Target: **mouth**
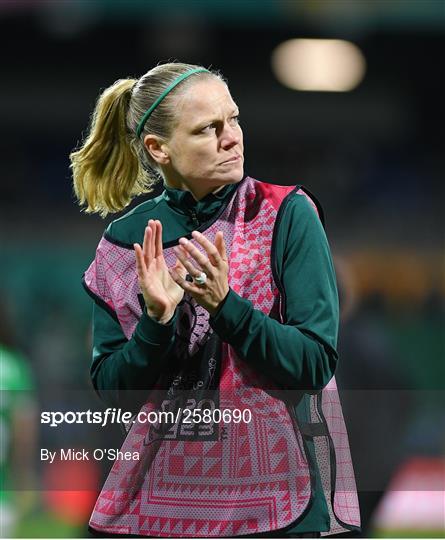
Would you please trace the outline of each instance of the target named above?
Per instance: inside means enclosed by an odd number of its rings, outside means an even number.
[[[233,156],[230,158],[220,163],[221,165],[229,163],[235,163],[241,160],[242,159],[240,155],[236,154],[238,155]]]

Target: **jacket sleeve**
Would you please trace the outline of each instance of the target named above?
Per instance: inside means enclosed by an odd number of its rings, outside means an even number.
[[[93,309],[93,359],[91,369],[92,384],[104,402],[111,406],[124,407],[135,412],[140,408],[150,389],[154,387],[168,358],[172,353],[174,340],[176,315],[165,325],[159,324],[148,316],[144,310],[132,337],[128,341],[125,336],[118,321],[107,310],[95,303]]]
[[[278,224],[273,248],[277,270],[284,292],[285,309],[283,324],[254,308],[250,301],[241,297],[231,289],[221,307],[211,321],[211,325],[220,338],[232,346],[241,358],[284,388],[314,391],[322,389],[333,376],[338,358],[336,348],[338,325],[338,300],[335,273],[327,240],[321,222],[305,196],[292,194]]]

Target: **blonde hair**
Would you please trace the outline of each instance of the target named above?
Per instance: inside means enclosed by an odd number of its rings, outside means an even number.
[[[120,79],[102,92],[97,101],[91,120],[89,131],[81,147],[70,154],[74,190],[80,205],[85,206],[86,213],[99,213],[102,217],[120,211],[128,205],[135,196],[152,191],[160,176],[159,169],[148,153],[143,142],[146,134],[155,134],[166,141],[171,135],[176,123],[175,106],[177,98],[196,77],[215,77],[225,82],[220,74],[215,72],[203,72],[194,74],[179,84],[155,109],[147,121],[140,136],[136,135],[137,126],[145,112],[174,80],[187,71],[202,67],[200,66],[173,62],[156,66],[139,79]]]

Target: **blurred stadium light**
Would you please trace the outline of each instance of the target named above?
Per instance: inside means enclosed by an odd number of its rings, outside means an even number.
[[[309,91],[345,92],[355,89],[364,77],[366,63],[364,57],[359,48],[352,43],[344,40],[318,39],[292,39],[282,43],[272,52],[272,67],[277,78],[280,82],[291,89]]]

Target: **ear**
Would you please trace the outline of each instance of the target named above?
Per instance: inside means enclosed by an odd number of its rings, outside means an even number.
[[[164,165],[168,164],[170,160],[167,146],[164,141],[155,135],[149,134],[144,137],[144,144],[149,154],[155,162],[160,165]]]

